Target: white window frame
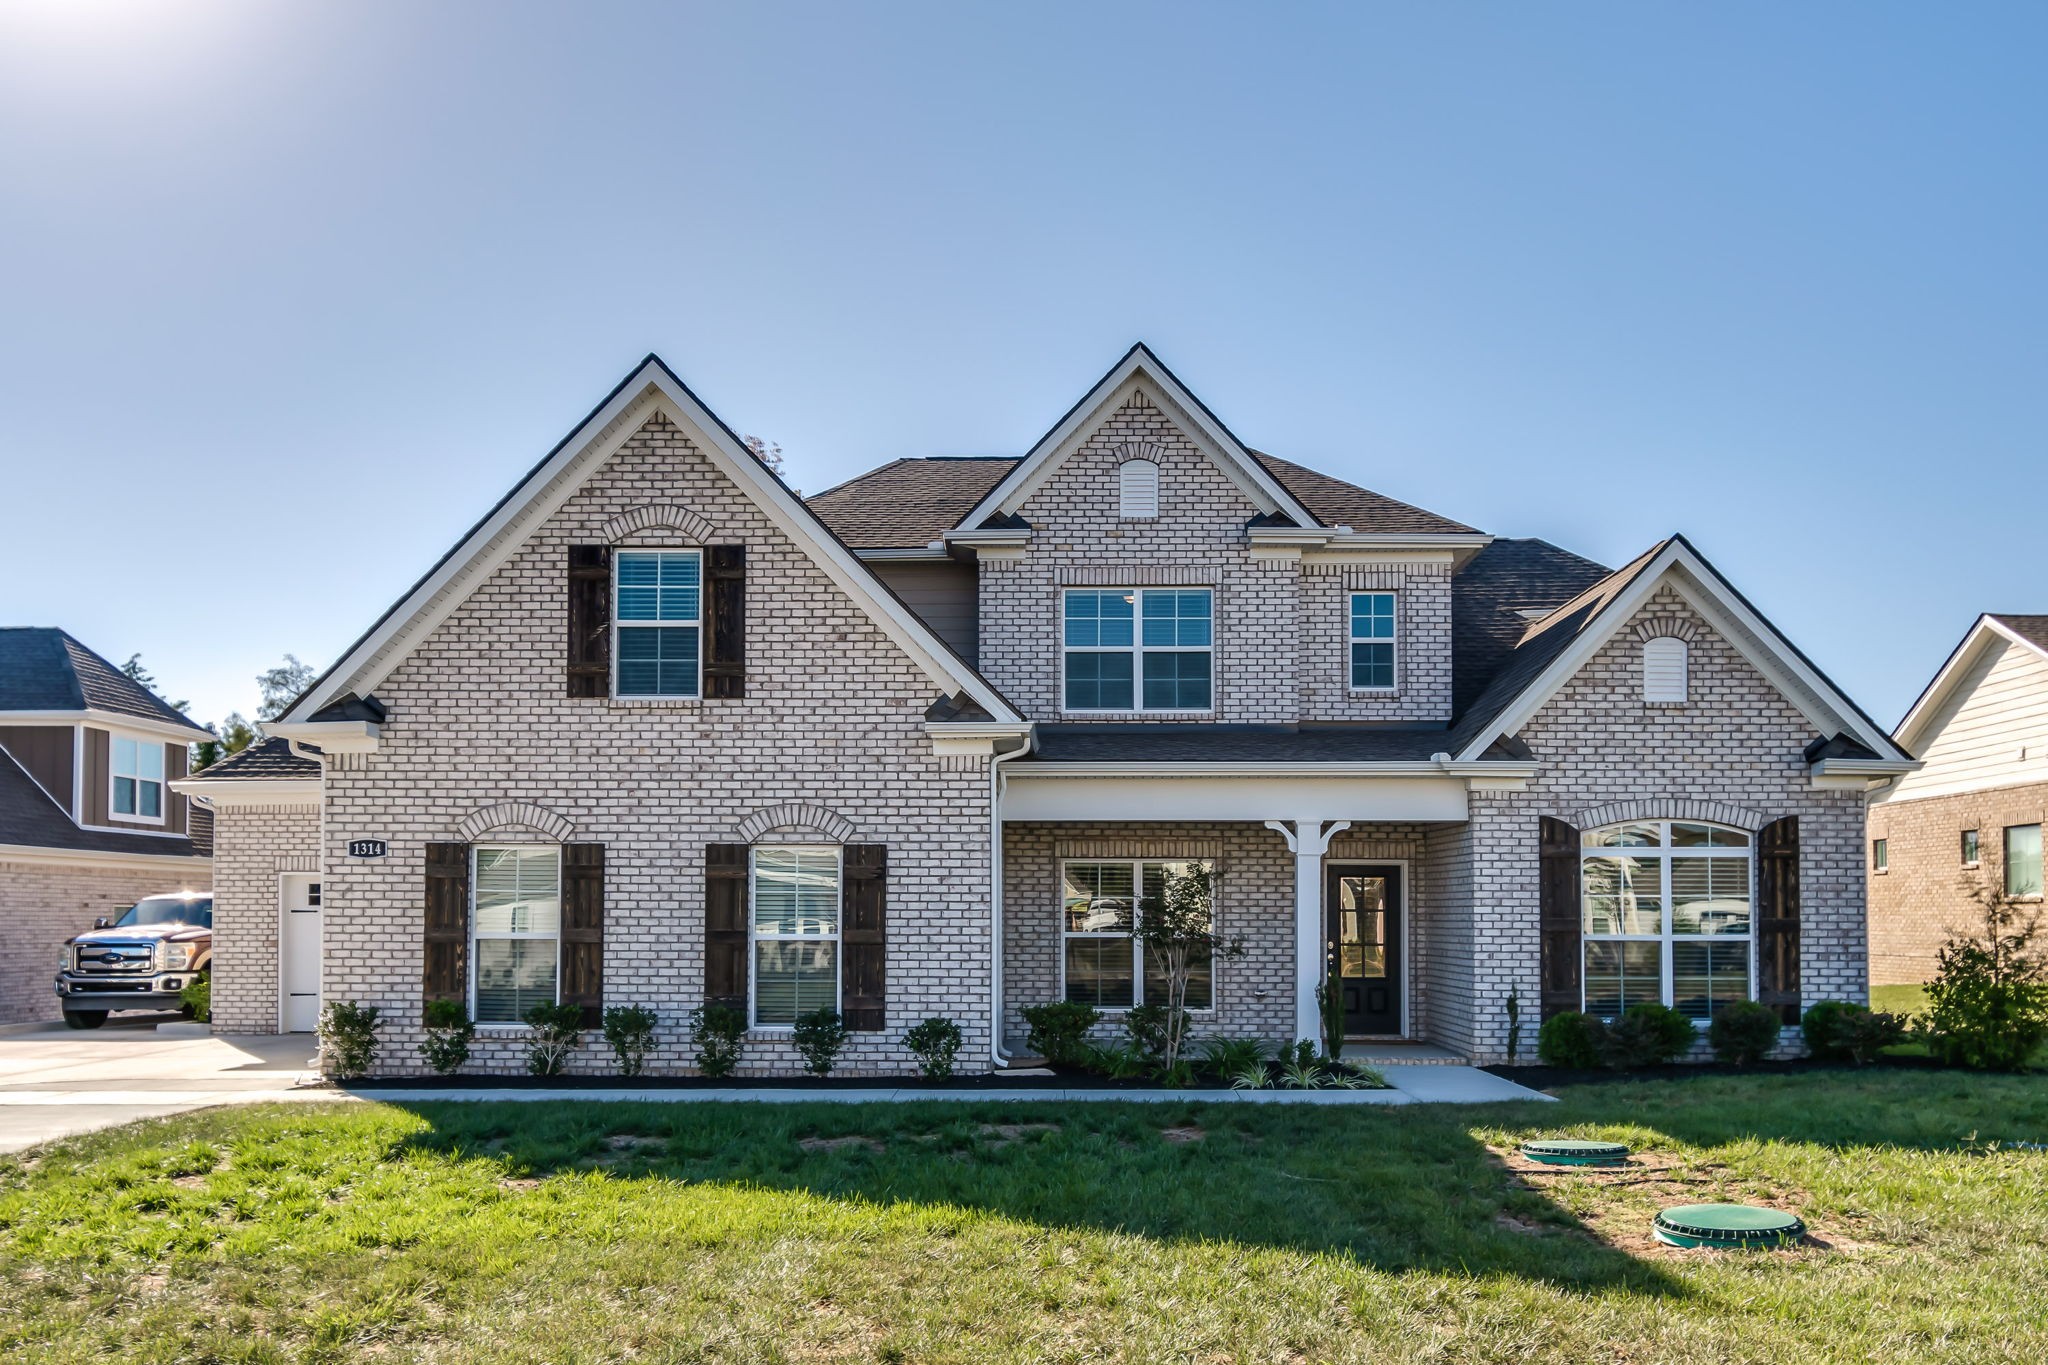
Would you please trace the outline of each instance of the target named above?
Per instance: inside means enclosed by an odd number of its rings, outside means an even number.
[[[108,741],[108,769],[107,810],[109,819],[129,823],[163,825],[167,824],[170,798],[168,753],[163,740],[111,730]],[[123,740],[137,745],[138,760],[143,749],[153,749],[159,756],[159,776],[149,779],[136,773],[122,773],[118,761],[119,747]],[[116,800],[117,783],[123,776],[136,783],[136,812],[129,814],[119,812]],[[145,781],[158,787],[158,816],[141,815],[141,786]]]
[[[1882,875],[1888,873],[1888,837],[1878,836],[1871,840],[1871,869],[1874,874]]]
[[[1400,593],[1394,591],[1362,589],[1347,592],[1345,596],[1345,641],[1342,666],[1344,679],[1349,692],[1356,696],[1383,697],[1398,694],[1402,680],[1401,617]],[[1360,643],[1371,644],[1386,643],[1392,650],[1392,680],[1387,686],[1360,687],[1354,681],[1353,646]],[[1374,638],[1361,639],[1353,634],[1357,598],[1383,596],[1390,599],[1393,634],[1385,640]]]
[[[758,1021],[759,992],[757,988],[758,944],[762,942],[828,942],[834,945],[834,983],[832,1008],[838,1010],[843,996],[844,956],[844,908],[845,886],[844,846],[839,844],[779,842],[749,846],[746,911],[748,932],[747,971],[748,1027],[750,1031],[772,1034],[791,1034],[795,1023],[762,1023]],[[755,909],[758,855],[762,852],[784,850],[799,852],[830,852],[835,856],[837,897],[833,932],[828,935],[796,933],[764,933],[758,930]]]
[[[1058,594],[1058,633],[1059,647],[1058,684],[1062,715],[1093,715],[1208,716],[1216,713],[1219,681],[1216,589],[1211,585],[1192,584],[1180,586],[1066,587]],[[1210,642],[1205,648],[1156,646],[1148,649],[1143,642],[1143,610],[1145,593],[1207,593],[1209,601]],[[1144,659],[1147,654],[1208,654],[1210,665],[1210,705],[1198,708],[1149,708],[1144,705]],[[1125,708],[1068,706],[1065,658],[1074,653],[1103,654],[1127,654],[1132,656],[1132,706]],[[1132,594],[1133,643],[1128,646],[1069,646],[1066,642],[1067,603],[1071,594]]]
[[[630,703],[681,703],[703,701],[706,645],[705,604],[709,589],[705,556],[701,546],[630,546],[612,548],[610,578],[610,699]],[[620,579],[619,569],[622,558],[629,555],[690,555],[698,562],[698,610],[694,621],[622,622],[619,609]],[[646,693],[622,694],[619,689],[619,668],[621,661],[621,630],[677,628],[693,625],[697,632],[697,652],[694,690],[689,693]]]
[[[562,983],[561,924],[564,862],[560,845],[503,843],[471,845],[468,873],[467,1007],[469,1016],[478,1030],[523,1030],[529,1027],[522,1021],[498,1021],[482,1022],[477,1020],[478,942],[484,940],[553,940],[556,945],[553,1003],[560,1004]],[[557,921],[555,930],[549,933],[527,932],[499,932],[479,933],[477,925],[478,859],[482,852],[518,851],[529,852],[542,849],[552,852],[556,860]]]
[[[1071,939],[1125,938],[1132,942],[1133,1002],[1130,1007],[1097,1007],[1105,1016],[1119,1016],[1146,1003],[1144,994],[1145,984],[1144,943],[1127,930],[1068,930],[1066,923],[1065,876],[1070,865],[1122,864],[1132,866],[1134,911],[1143,894],[1143,869],[1146,864],[1186,863],[1207,866],[1211,878],[1210,911],[1210,931],[1215,934],[1219,910],[1215,858],[1155,855],[1139,857],[1064,857],[1058,860],[1056,892],[1059,933],[1059,1001],[1067,1001],[1067,942]],[[1189,1007],[1189,1015],[1206,1017],[1215,1014],[1221,986],[1218,963],[1212,954],[1210,969],[1210,1004],[1199,1008]]]
[[[2043,891],[2048,889],[2048,836],[2048,831],[2039,823],[2028,822],[2020,824],[2002,827],[2000,883],[2005,895],[2023,901],[2036,901],[2043,899]],[[2037,839],[2041,839],[2041,879],[2044,886],[2031,892],[2016,892],[2012,890],[2012,834],[2015,830],[2031,828],[2037,830]]]
[[[1962,866],[1966,868],[1976,868],[1981,866],[1981,827],[1960,830],[1958,847]]]
[[[1585,945],[1596,942],[1633,943],[1651,942],[1660,944],[1660,1004],[1675,1008],[1674,944],[1744,945],[1747,970],[1746,1000],[1755,1000],[1758,986],[1756,832],[1706,821],[1665,819],[1618,821],[1581,831],[1579,890],[1581,1010],[1586,1010]],[[1672,888],[1672,859],[1696,857],[1745,861],[1748,871],[1749,931],[1744,935],[1676,933]],[[1662,931],[1656,934],[1591,933],[1585,930],[1585,863],[1593,858],[1629,858],[1650,860],[1658,863]],[[1605,829],[1652,824],[1659,826],[1660,846],[1595,846],[1584,843],[1585,837]],[[1742,847],[1672,846],[1671,827],[1679,824],[1701,826],[1741,835],[1748,841]],[[1706,1030],[1710,1020],[1694,1020],[1697,1029]]]

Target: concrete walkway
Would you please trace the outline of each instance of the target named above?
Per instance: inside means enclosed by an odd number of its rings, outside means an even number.
[[[314,1043],[310,1035],[182,1037],[159,1034],[147,1020],[91,1032],[51,1028],[0,1036],[0,1152],[19,1150],[46,1141],[137,1120],[217,1106],[273,1102],[535,1101],[704,1103],[817,1101],[840,1103],[961,1101],[979,1103],[1126,1102],[1302,1104],[1325,1106],[1481,1103],[1552,1098],[1471,1067],[1431,1061],[1380,1066],[1393,1090],[1134,1091],[1094,1089],[995,1088],[948,1092],[878,1083],[872,1088],[667,1089],[624,1085],[603,1089],[388,1089],[369,1084],[338,1090],[321,1085],[312,1065]]]

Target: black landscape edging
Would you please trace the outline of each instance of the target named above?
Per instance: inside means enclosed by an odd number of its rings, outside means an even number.
[[[1532,1089],[1546,1089],[1556,1086],[1619,1083],[1648,1080],[1677,1080],[1734,1076],[1782,1076],[1812,1073],[1872,1073],[1894,1068],[1940,1069],[1941,1064],[1928,1058],[1884,1057],[1861,1068],[1847,1061],[1806,1059],[1761,1062],[1744,1066],[1721,1062],[1673,1063],[1629,1070],[1568,1068],[1543,1065],[1487,1065],[1479,1069]]]
[[[1229,1083],[1208,1078],[1176,1086],[1164,1086],[1151,1079],[1115,1079],[1089,1074],[1057,1074],[1050,1076],[1014,1076],[997,1073],[930,1080],[919,1077],[862,1076],[796,1077],[791,1076],[710,1078],[698,1076],[652,1075],[635,1076],[579,1074],[540,1077],[524,1074],[463,1074],[444,1076],[367,1077],[337,1084],[337,1088],[353,1090],[641,1090],[928,1090],[935,1094],[989,1090],[1109,1090],[1141,1093],[1185,1090],[1229,1091]]]

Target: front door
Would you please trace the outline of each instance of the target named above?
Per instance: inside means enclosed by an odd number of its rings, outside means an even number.
[[[1332,864],[1326,872],[1327,972],[1340,985],[1347,1036],[1398,1035],[1403,1032],[1402,937],[1402,903],[1401,868],[1387,865]]]
[[[321,1004],[321,969],[322,939],[321,882],[313,876],[289,875],[282,878],[282,919],[280,949],[281,1021],[284,1033],[313,1032],[317,1026]]]

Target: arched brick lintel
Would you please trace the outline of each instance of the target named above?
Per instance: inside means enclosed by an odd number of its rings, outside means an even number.
[[[845,817],[827,808],[811,803],[791,802],[760,810],[739,822],[735,832],[741,842],[753,843],[772,832],[790,830],[810,831],[823,835],[832,841],[842,843],[852,840],[857,831],[853,823]]]
[[[462,820],[455,828],[462,842],[474,842],[483,835],[492,831],[510,828],[530,829],[558,842],[569,842],[575,831],[575,826],[568,818],[535,804],[514,802],[495,805],[477,810]]]
[[[607,542],[614,544],[642,531],[655,530],[673,531],[687,541],[698,544],[710,543],[715,529],[709,520],[691,509],[673,504],[650,504],[634,508],[610,519],[603,527]]]
[[[1568,818],[1575,827],[1584,830],[1637,820],[1685,820],[1717,824],[1754,832],[1770,821],[1771,816],[1722,802],[1671,798],[1654,798],[1610,803],[1589,809]]]

